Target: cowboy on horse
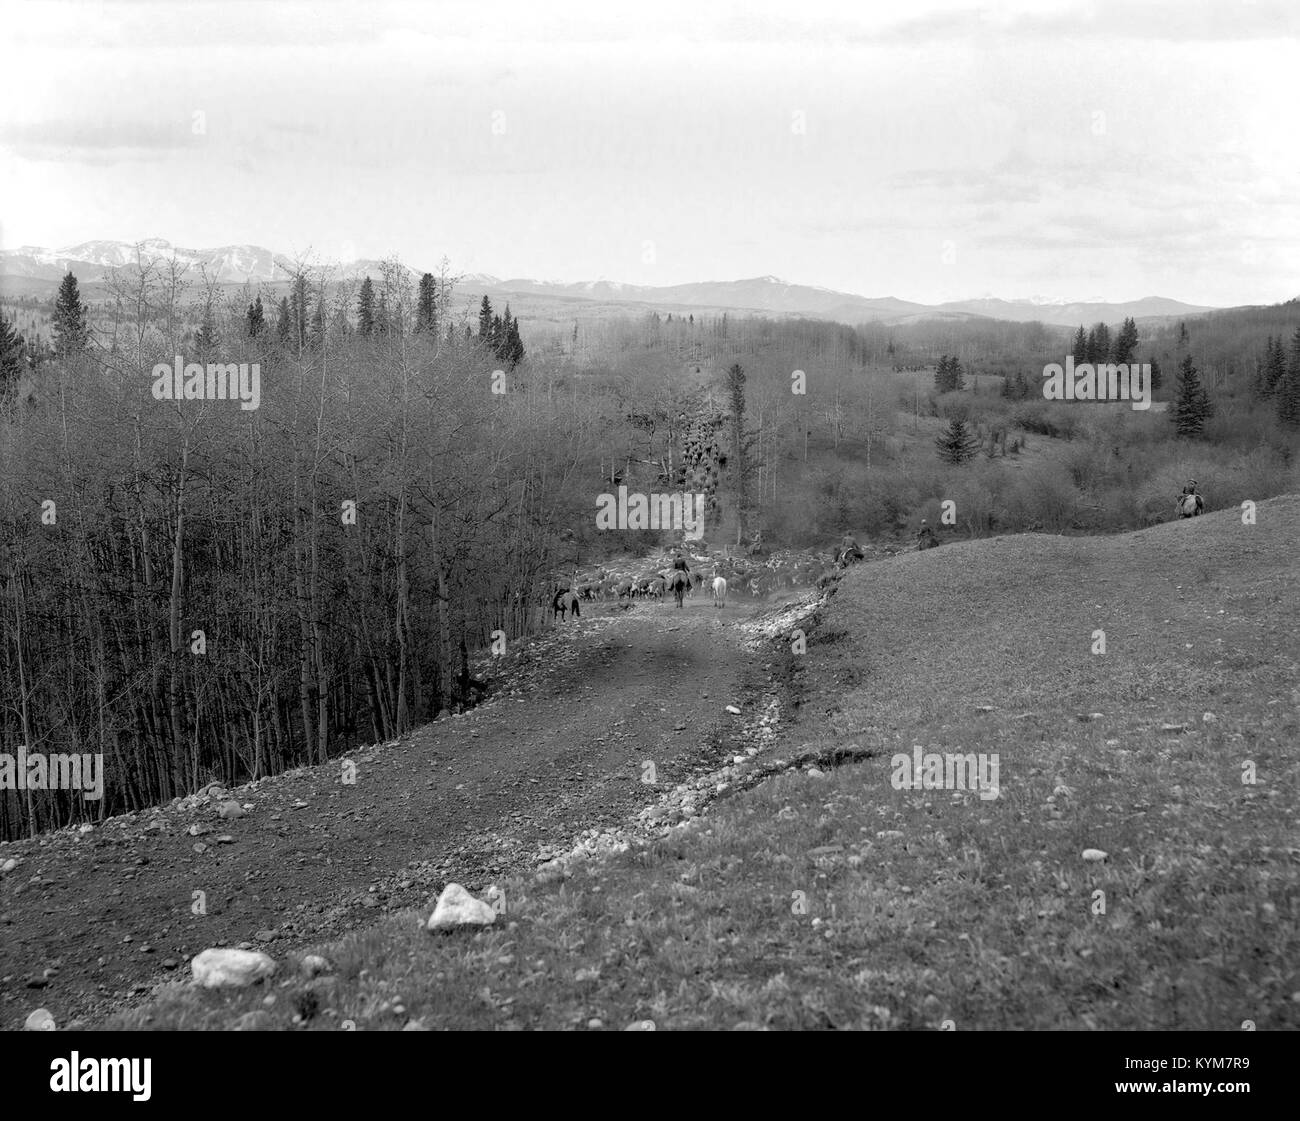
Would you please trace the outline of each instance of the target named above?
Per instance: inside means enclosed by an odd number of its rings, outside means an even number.
[[[682,607],[685,593],[694,581],[686,559],[682,554],[678,553],[675,557],[668,585],[672,589],[678,608]]]
[[[918,539],[918,550],[922,550],[937,547],[940,543],[934,530],[928,523],[927,519],[922,519],[919,531],[917,535]]]
[[[1177,510],[1180,517],[1191,517],[1196,516],[1204,512],[1205,506],[1204,498],[1197,492],[1197,483],[1194,479],[1184,486],[1182,492],[1177,501]]]

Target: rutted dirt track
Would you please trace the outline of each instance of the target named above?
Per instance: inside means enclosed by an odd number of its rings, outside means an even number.
[[[504,658],[493,678],[503,686],[479,710],[427,726],[395,743],[360,749],[347,756],[357,764],[356,784],[343,783],[341,763],[295,772],[231,791],[230,798],[253,807],[239,820],[221,820],[211,799],[195,796],[162,808],[110,820],[83,835],[67,831],[35,841],[0,845],[0,864],[14,856],[19,865],[0,879],[0,1028],[19,1028],[32,1008],[49,1008],[59,1027],[94,1024],[163,980],[189,976],[186,959],[208,946],[251,943],[275,954],[366,924],[377,912],[424,905],[450,880],[479,891],[496,878],[567,850],[585,829],[618,826],[671,787],[743,750],[761,695],[772,686],[762,660],[745,651],[734,624],[754,613],[753,602],[733,602],[719,612],[702,596],[685,606],[646,604],[627,612],[604,604]],[[657,785],[641,782],[645,760],[655,763]],[[724,712],[728,703],[743,707],[743,718]],[[196,893],[202,891],[206,914],[196,914]]]

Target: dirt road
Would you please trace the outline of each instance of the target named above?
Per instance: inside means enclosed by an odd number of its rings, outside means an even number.
[[[48,1008],[59,1027],[94,1024],[163,980],[188,977],[187,958],[210,946],[249,944],[277,953],[366,924],[375,913],[425,904],[451,879],[479,891],[505,872],[532,868],[588,829],[616,825],[691,775],[707,771],[742,746],[744,723],[724,711],[729,703],[749,710],[769,682],[761,660],[743,650],[734,625],[758,610],[752,601],[732,601],[723,612],[701,596],[679,610],[672,604],[592,605],[581,620],[558,627],[503,659],[493,677],[498,689],[488,703],[466,715],[434,722],[397,742],[354,751],[355,783],[344,783],[341,762],[290,773],[231,791],[230,798],[252,807],[237,820],[223,820],[207,796],[111,820],[83,835],[71,832],[0,846],[0,865],[14,857],[19,865],[0,879],[0,1027],[17,1029],[34,1008]],[[657,784],[644,783],[646,761],[653,762]]]

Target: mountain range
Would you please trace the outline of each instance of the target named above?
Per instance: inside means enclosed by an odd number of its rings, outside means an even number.
[[[854,324],[869,322],[902,323],[921,319],[973,317],[1071,327],[1101,321],[1115,324],[1130,316],[1137,320],[1164,320],[1195,315],[1215,309],[1154,296],[1118,304],[1099,300],[1065,301],[1036,298],[1009,300],[987,297],[930,305],[889,297],[870,298],[820,287],[787,283],[771,275],[732,281],[710,281],[659,287],[600,280],[568,283],[472,274],[458,278],[457,294],[476,302],[484,294],[496,300],[513,297],[559,304],[643,305],[674,310],[731,310],[769,315],[810,317]],[[286,285],[296,266],[294,259],[257,245],[231,245],[205,249],[186,249],[156,237],[137,244],[110,240],[90,241],[55,250],[31,246],[0,250],[0,294],[8,296],[50,294],[69,269],[92,294],[106,275],[144,260],[166,266],[174,261],[193,280],[204,277],[223,286]],[[329,265],[338,280],[381,275],[381,262],[365,259]]]

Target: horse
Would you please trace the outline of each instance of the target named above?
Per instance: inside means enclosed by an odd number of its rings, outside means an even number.
[[[712,583],[712,592],[715,606],[721,607],[725,607],[725,600],[727,588],[727,582],[725,578],[721,576],[714,576]]]
[[[1203,497],[1198,494],[1191,493],[1180,496],[1176,508],[1178,516],[1182,518],[1188,518],[1200,515],[1204,512],[1205,504]]]
[[[682,608],[685,594],[690,583],[690,577],[687,572],[680,570],[674,570],[668,582],[668,587],[672,588],[677,607]]]

